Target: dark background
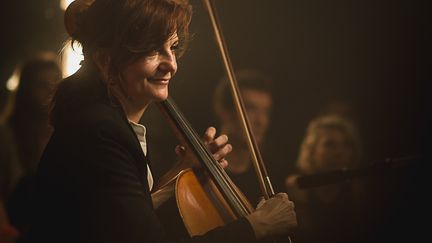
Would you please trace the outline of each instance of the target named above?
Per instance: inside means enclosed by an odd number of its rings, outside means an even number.
[[[426,114],[429,98],[429,62],[430,33],[429,8],[425,1],[357,0],[217,0],[218,11],[232,60],[235,69],[256,68],[270,75],[274,82],[275,106],[267,142],[265,159],[269,160],[269,171],[280,191],[283,179],[296,159],[300,144],[308,122],[332,101],[343,101],[353,107],[355,120],[359,127],[364,149],[364,165],[390,158],[412,155],[425,155],[427,132]],[[3,85],[16,65],[38,51],[45,50],[59,52],[67,36],[63,29],[63,15],[57,0],[24,0],[2,1],[0,9],[1,26],[0,81],[0,101],[4,102],[6,91]],[[200,1],[193,0],[194,16],[191,27],[194,37],[189,50],[179,62],[179,70],[171,85],[171,94],[200,134],[210,125],[217,125],[211,107],[212,93],[217,82],[224,74],[221,58],[214,40],[210,23]],[[169,129],[154,108],[143,118],[148,124],[152,150],[158,151],[162,144],[170,147],[164,154],[153,152],[154,164],[165,163],[162,167],[155,166],[155,174],[169,165],[167,161],[158,161],[171,159],[176,141],[171,139]]]
[[[318,113],[327,103],[338,100],[346,102],[354,108],[363,139],[367,160],[417,153],[419,135],[425,103],[422,99],[422,81],[429,80],[426,60],[430,43],[429,33],[430,29],[428,6],[420,1],[362,0],[293,0],[289,1],[275,0],[268,1],[248,0],[217,0],[218,11],[232,60],[235,69],[256,68],[270,75],[274,81],[276,102],[272,126],[268,140],[276,150],[285,150],[287,163],[295,159],[298,147],[308,121]],[[191,27],[194,37],[188,52],[179,62],[179,71],[171,86],[173,96],[199,131],[214,123],[211,107],[211,96],[217,82],[224,74],[221,58],[215,43],[210,23],[201,1],[191,1],[194,6],[194,16]],[[47,50],[59,52],[67,36],[63,29],[63,14],[56,0],[17,0],[1,2],[1,84],[10,76],[13,66],[38,51]]]
[[[427,54],[429,24],[424,6],[417,2],[380,0],[376,1],[317,0],[297,1],[223,1],[217,1],[218,11],[234,68],[256,68],[270,75],[274,81],[275,107],[272,118],[272,123],[267,140],[266,152],[271,174],[277,178],[275,183],[280,185],[283,176],[289,172],[289,166],[294,163],[308,122],[328,104],[335,101],[345,102],[353,108],[353,117],[359,128],[363,144],[365,164],[380,162],[387,158],[420,154],[421,137],[425,132],[425,104],[422,85],[429,80],[426,71],[427,64],[423,61]],[[191,28],[194,35],[189,51],[179,62],[179,71],[171,87],[172,95],[190,120],[200,132],[210,125],[218,125],[213,115],[211,103],[213,90],[220,77],[225,74],[207,14],[200,1],[193,1],[195,13]],[[161,137],[167,136],[160,123],[154,123]],[[158,115],[149,112],[147,120]]]

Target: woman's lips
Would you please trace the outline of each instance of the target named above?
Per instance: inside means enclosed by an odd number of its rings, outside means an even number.
[[[149,79],[149,83],[150,82],[155,84],[166,85],[169,83],[169,79],[161,78],[151,78],[153,79]]]

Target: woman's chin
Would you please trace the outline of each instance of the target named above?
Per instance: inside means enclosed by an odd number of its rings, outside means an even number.
[[[168,92],[157,92],[159,93],[155,94],[154,99],[156,101],[163,101],[167,99],[168,97]]]

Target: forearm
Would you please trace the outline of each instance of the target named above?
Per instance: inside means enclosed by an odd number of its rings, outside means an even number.
[[[154,192],[154,193],[151,194],[153,205],[153,206],[155,209],[159,208],[159,206],[166,202],[169,199],[174,196],[175,192],[175,181],[172,181],[172,182]]]

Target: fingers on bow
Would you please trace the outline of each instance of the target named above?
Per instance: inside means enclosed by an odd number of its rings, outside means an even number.
[[[295,207],[293,202],[290,200],[289,199],[287,194],[285,193],[279,193],[275,195],[277,197],[281,199],[287,203],[288,203],[291,208],[294,208]]]

